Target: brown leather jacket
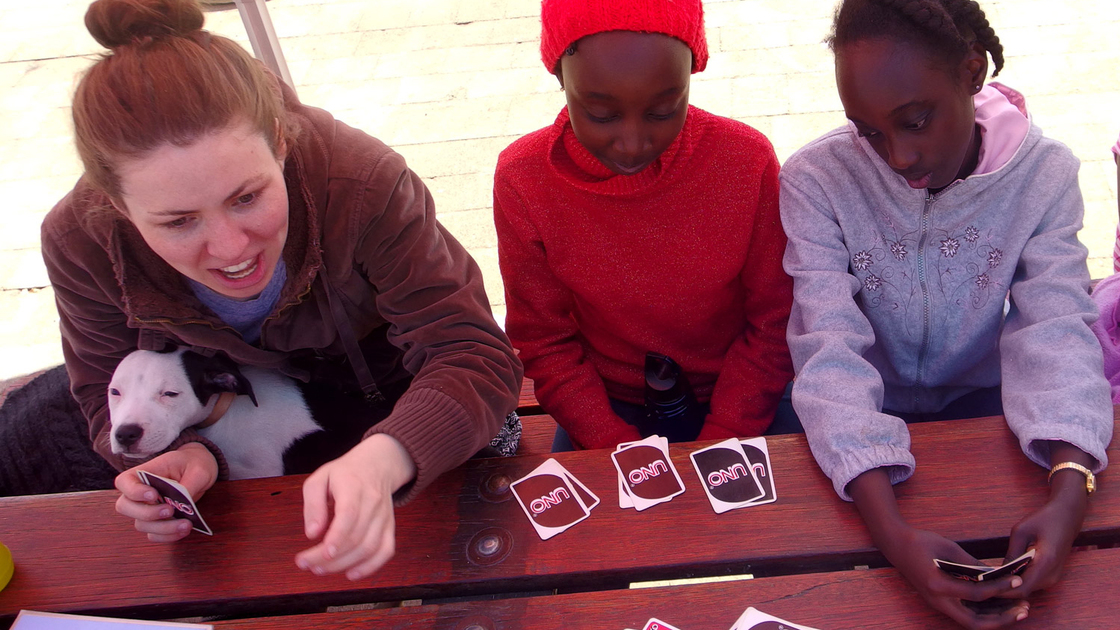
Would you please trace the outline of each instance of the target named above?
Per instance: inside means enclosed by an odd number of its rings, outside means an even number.
[[[273,368],[299,379],[316,378],[321,365],[348,365],[346,344],[332,316],[330,302],[347,318],[375,381],[384,389],[414,378],[389,415],[366,434],[385,433],[399,440],[417,463],[416,481],[397,495],[399,501],[408,500],[440,474],[456,466],[487,445],[517,401],[523,368],[490,312],[479,267],[465,250],[435,219],[433,199],[419,177],[407,168],[402,157],[379,141],[336,120],[326,111],[300,105],[289,91],[284,96],[302,131],[283,169],[289,193],[289,229],[284,254],[289,276],[275,310],[263,325],[259,346],[250,345],[201,304],[178,273],[151,251],[128,220],[109,206],[108,199],[82,181],[49,213],[42,226],[42,249],[60,315],[64,354],[72,390],[89,422],[94,449],[120,470],[137,463],[111,454],[106,389],[117,363],[133,349],[160,349],[169,342],[211,353],[219,349],[241,364]],[[206,444],[226,468],[219,449],[189,429],[170,448],[192,440]]]

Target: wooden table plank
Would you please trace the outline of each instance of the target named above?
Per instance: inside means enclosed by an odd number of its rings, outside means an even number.
[[[487,630],[521,629],[548,630],[578,627],[613,628],[640,628],[652,616],[687,630],[726,630],[748,606],[795,623],[828,630],[960,630],[955,623],[927,606],[893,568],[776,577],[689,586],[599,592],[490,601],[475,601],[411,607],[215,622],[216,630],[335,630],[369,628],[384,630],[464,630],[473,624]],[[1120,549],[1076,552],[1070,558],[1063,580],[1052,589],[1033,595],[1028,619],[1013,626],[1018,630],[1111,627],[1120,616],[1120,589],[1115,587],[1115,570],[1120,564]]]
[[[524,377],[519,396],[519,401],[517,411],[519,415],[539,415],[543,414],[541,407],[535,396],[535,389],[533,381]]]
[[[603,590],[639,580],[750,572],[760,575],[826,570],[881,561],[852,506],[839,500],[812,458],[802,435],[769,438],[778,496],[775,504],[714,515],[687,457],[698,445],[674,445],[671,453],[688,491],[670,502],[640,513],[617,508],[617,480],[607,450],[558,454],[558,460],[604,500],[587,521],[548,541],[541,541],[508,493],[485,499],[479,489],[500,476],[514,480],[535,468],[546,456],[471,461],[437,481],[421,498],[397,511],[397,555],[379,574],[355,584],[340,576],[316,577],[294,568],[293,555],[308,545],[302,534],[301,477],[218,483],[199,503],[216,536],[194,535],[177,544],[149,544],[113,511],[114,492],[0,499],[0,538],[14,553],[17,574],[0,596],[0,619],[24,608],[58,611],[131,611],[150,618],[221,612],[232,614],[309,611],[320,605],[553,589]],[[899,489],[900,507],[912,523],[962,542],[997,541],[988,548],[1003,545],[1012,525],[1046,499],[1046,471],[1028,461],[1000,418],[922,424],[911,427],[919,472]],[[1083,541],[1113,540],[1120,535],[1120,492],[1106,472],[1090,504]],[[509,542],[489,565],[470,559],[468,550],[489,531]]]

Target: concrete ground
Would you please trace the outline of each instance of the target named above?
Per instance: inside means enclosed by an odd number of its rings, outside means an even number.
[[[436,199],[440,220],[465,244],[483,268],[491,301],[500,319],[505,310],[491,212],[492,173],[498,152],[518,136],[550,124],[565,101],[554,78],[546,73],[538,57],[538,0],[269,0],[268,7],[301,98],[393,145],[426,180]],[[5,206],[0,221],[0,379],[61,362],[57,315],[39,251],[39,226],[46,212],[67,192],[82,171],[73,148],[69,104],[76,78],[102,51],[82,26],[87,0],[0,0],[0,200]],[[1006,50],[1006,68],[998,79],[1026,94],[1035,120],[1049,135],[1066,143],[1082,161],[1081,185],[1087,206],[1082,239],[1089,248],[1092,276],[1107,276],[1117,215],[1116,169],[1109,151],[1120,129],[1120,3],[1115,0],[981,0]],[[844,122],[834,84],[831,55],[822,42],[829,28],[834,0],[706,0],[706,20],[711,59],[707,70],[693,79],[692,104],[741,120],[769,135],[782,161],[807,141]],[[207,9],[207,28],[249,46],[237,10],[232,5]]]

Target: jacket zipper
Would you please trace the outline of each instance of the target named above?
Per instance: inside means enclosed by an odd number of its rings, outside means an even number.
[[[921,229],[917,257],[917,272],[923,300],[923,326],[922,337],[916,369],[913,397],[915,410],[919,408],[919,393],[922,382],[923,367],[928,354],[930,330],[930,300],[925,269],[925,249],[928,236],[928,221],[931,209],[935,199],[933,195],[927,193],[921,220]]]
[[[931,330],[931,313],[930,296],[925,266],[925,247],[927,242],[930,217],[933,205],[937,199],[950,189],[956,186],[961,180],[956,180],[935,195],[927,192],[921,220],[921,233],[919,243],[917,259],[917,270],[923,301],[923,324],[922,339],[916,369],[913,398],[915,410],[919,408],[919,392],[922,385],[924,368],[929,352]]]

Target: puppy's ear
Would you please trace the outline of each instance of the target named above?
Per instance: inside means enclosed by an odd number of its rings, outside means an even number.
[[[218,354],[208,358],[191,351],[186,351],[181,356],[184,368],[201,405],[205,405],[213,395],[228,392],[249,396],[255,406],[259,406],[250,382],[241,372],[237,364],[224,355]]]

